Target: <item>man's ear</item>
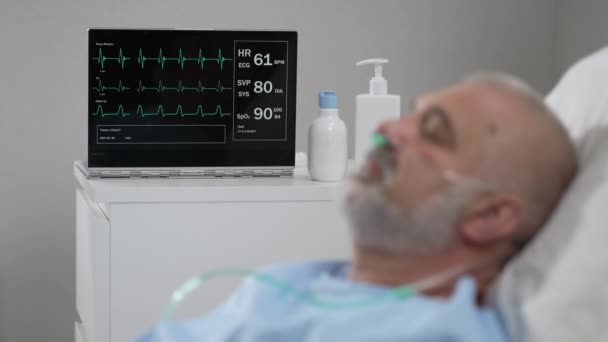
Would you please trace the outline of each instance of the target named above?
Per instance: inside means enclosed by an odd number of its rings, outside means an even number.
[[[486,194],[478,199],[469,209],[460,226],[460,234],[465,242],[477,245],[484,245],[499,242],[503,240],[512,238],[515,235],[521,219],[521,206],[519,201],[512,196],[501,194]]]

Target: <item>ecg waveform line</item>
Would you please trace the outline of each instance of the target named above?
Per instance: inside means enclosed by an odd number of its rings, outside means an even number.
[[[177,57],[168,57],[163,54],[162,48],[159,48],[158,56],[145,56],[142,48],[139,48],[138,55],[135,59],[143,70],[147,61],[154,61],[160,65],[163,70],[166,62],[177,62],[183,71],[186,62],[195,61],[200,67],[204,71],[205,63],[210,62],[214,62],[218,64],[221,70],[223,70],[225,62],[231,61],[234,59],[223,56],[221,48],[219,49],[216,57],[204,57],[202,48],[198,50],[198,55],[195,57],[190,57],[184,56],[181,47],[178,51]],[[119,49],[119,55],[116,57],[104,56],[102,48],[99,48],[97,57],[93,57],[90,59],[97,61],[101,68],[104,69],[106,61],[115,61],[124,69],[126,61],[133,60],[134,58],[125,56],[122,51],[122,48]]]
[[[99,80],[97,86],[91,88],[101,93],[102,93],[106,91],[107,90],[111,90],[119,92],[123,92],[126,90],[128,90],[132,88],[125,86],[120,80],[116,86],[107,86],[103,84],[101,80]]]
[[[119,49],[119,55],[116,57],[112,57],[104,56],[102,52],[102,48],[99,48],[99,52],[97,57],[90,58],[93,60],[96,60],[97,62],[101,67],[101,69],[105,69],[105,62],[108,61],[116,61],[120,65],[122,69],[124,69],[124,65],[126,61],[131,60],[131,58],[124,56],[123,51],[122,53],[122,48]]]
[[[200,93],[207,91],[214,91],[218,93],[230,90],[232,90],[232,87],[227,87],[222,85],[220,80],[215,87],[205,87],[199,79],[198,83],[193,86],[184,86],[180,80],[177,85],[173,86],[164,86],[161,80],[156,86],[147,86],[143,85],[142,81],[138,81],[137,91],[141,93],[148,90],[152,90],[157,92],[172,91],[180,92],[189,91],[194,91]]]
[[[157,92],[174,91],[181,93],[188,91],[194,91],[200,93],[207,91],[214,91],[217,93],[232,90],[232,87],[223,86],[220,80],[215,87],[210,87],[204,86],[200,80],[195,84],[191,86],[186,86],[180,81],[174,86],[165,86],[160,80],[156,86],[147,86],[140,80],[135,88],[138,93],[141,93],[148,90]],[[120,80],[116,86],[108,86],[103,84],[101,80],[99,80],[96,86],[90,88],[95,90],[99,93],[103,93],[107,90],[112,90],[118,92],[124,92],[133,88],[131,87],[127,87]]]
[[[164,69],[165,62],[170,61],[174,61],[178,63],[183,71],[185,62],[190,61],[196,61],[199,65],[202,71],[204,70],[204,66],[206,62],[216,62],[220,66],[220,70],[223,70],[224,64],[227,61],[232,61],[232,58],[227,58],[222,55],[222,50],[218,49],[217,57],[213,58],[203,56],[202,48],[198,50],[198,57],[185,57],[182,52],[181,48],[179,49],[177,57],[168,57],[164,56],[162,48],[159,49],[158,56],[154,57],[150,57],[144,56],[141,48],[140,47],[137,60],[143,70],[145,66],[145,62],[150,60],[155,61],[161,66],[161,69]]]
[[[184,112],[182,106],[178,105],[175,112],[167,112],[162,105],[158,105],[156,111],[150,112],[145,112],[142,105],[138,105],[135,114],[144,118],[148,116],[159,116],[163,117],[174,116],[179,116],[183,117],[192,116],[199,116],[203,117],[208,116],[218,116],[220,117],[233,115],[231,114],[233,113],[223,112],[221,105],[217,105],[214,112],[204,112],[202,105],[198,105],[195,112]],[[126,112],[123,105],[118,105],[116,112],[105,112],[102,106],[98,104],[96,111],[90,115],[103,117],[110,116],[116,116],[123,117],[131,116],[132,112]]]

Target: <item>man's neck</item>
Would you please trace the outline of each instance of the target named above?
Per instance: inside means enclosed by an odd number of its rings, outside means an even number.
[[[411,284],[441,273],[471,264],[471,269],[463,272],[472,276],[475,280],[482,296],[485,289],[498,273],[498,264],[491,259],[486,262],[482,261],[486,258],[493,258],[493,256],[485,256],[462,249],[448,249],[440,253],[435,253],[427,255],[419,255],[405,254],[397,255],[375,250],[355,247],[350,275],[351,280],[387,286],[397,286],[405,284]],[[445,297],[452,294],[456,281],[461,274],[457,274],[451,279],[442,284],[424,291],[428,295]]]

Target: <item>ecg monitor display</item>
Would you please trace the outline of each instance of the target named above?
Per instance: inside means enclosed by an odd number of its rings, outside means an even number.
[[[247,167],[294,166],[295,133],[297,32],[283,31],[133,30],[89,29],[88,152],[89,167]]]

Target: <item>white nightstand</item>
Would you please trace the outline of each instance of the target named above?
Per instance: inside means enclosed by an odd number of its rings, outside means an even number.
[[[253,268],[270,263],[305,259],[348,258],[351,240],[338,201],[342,193],[342,183],[323,183],[311,181],[305,169],[296,169],[294,178],[232,179],[213,179],[87,180],[75,164],[74,171],[77,182],[76,226],[77,234],[76,306],[80,319],[76,324],[76,340],[86,342],[130,341],[160,319],[172,291],[183,282],[196,274],[219,267],[232,266]],[[240,283],[237,278],[206,285],[188,298],[178,311],[177,318],[200,316],[223,300]]]

